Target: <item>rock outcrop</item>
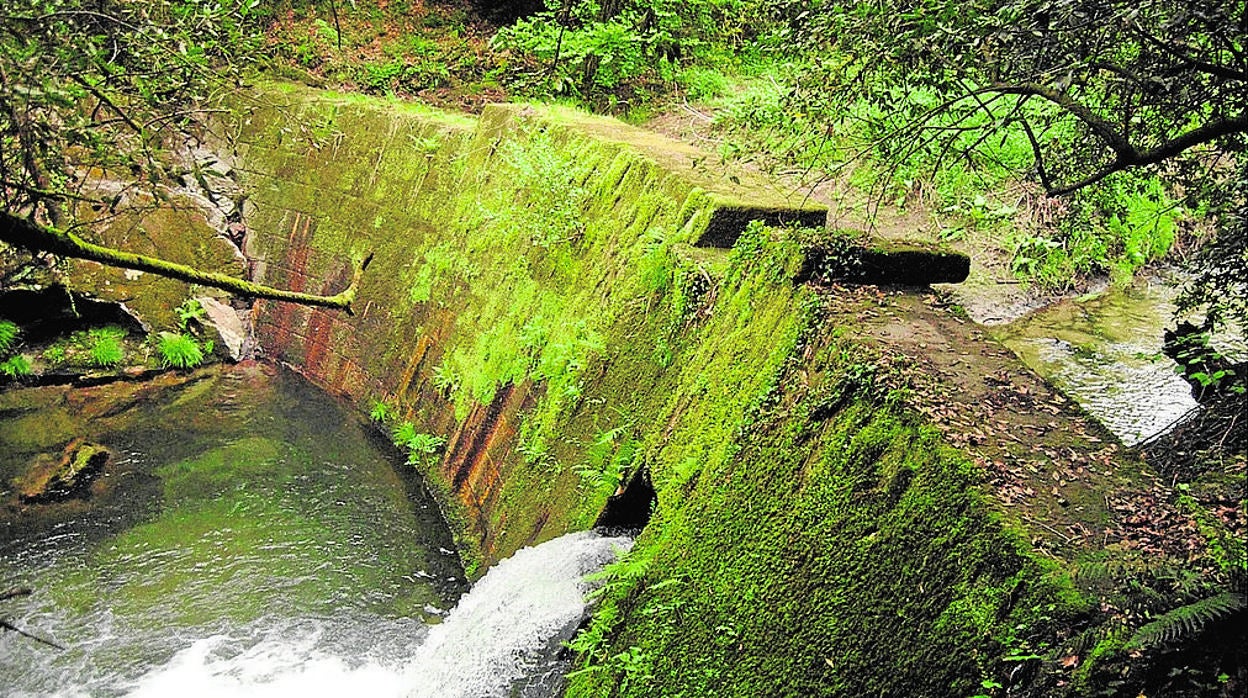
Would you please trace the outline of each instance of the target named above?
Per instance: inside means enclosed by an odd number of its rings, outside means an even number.
[[[38,459],[18,484],[18,495],[21,502],[29,504],[42,504],[89,496],[91,484],[103,471],[111,456],[110,451],[103,446],[78,438],[69,443],[59,457],[49,456]]]

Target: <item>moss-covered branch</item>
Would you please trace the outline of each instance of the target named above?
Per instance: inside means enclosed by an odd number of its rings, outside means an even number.
[[[372,259],[371,254],[358,266],[348,287],[337,294],[325,296],[280,289],[258,284],[219,273],[209,272],[157,258],[93,244],[84,240],[72,232],[39,224],[31,220],[7,213],[0,213],[0,241],[33,252],[46,252],[61,256],[88,260],[111,266],[147,272],[179,280],[220,289],[243,297],[262,298],[343,310],[350,314],[362,274]]]

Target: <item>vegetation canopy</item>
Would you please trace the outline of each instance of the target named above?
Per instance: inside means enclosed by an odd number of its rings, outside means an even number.
[[[227,276],[87,242],[93,230],[123,215],[168,205],[169,193],[189,181],[204,182],[199,164],[179,165],[169,152],[195,146],[212,96],[234,87],[261,48],[259,0],[226,0],[208,3],[194,0],[145,0],[141,2],[61,0],[14,0],[0,12],[0,241],[25,252],[78,258],[163,275],[240,294],[348,309],[355,294],[355,283],[340,294],[325,297],[273,289]]]
[[[1191,208],[1208,212],[1220,223],[1218,241],[1201,260],[1200,275],[1186,299],[1188,306],[1207,305],[1211,323],[1245,315],[1245,202],[1248,198],[1248,165],[1244,158],[1248,118],[1248,17],[1245,2],[1211,3],[1194,0],[1155,0],[1147,2],[1076,0],[993,0],[971,3],[931,0],[917,4],[828,2],[801,13],[795,3],[782,8],[799,53],[833,55],[805,72],[791,96],[794,103],[831,121],[857,120],[867,123],[868,149],[896,166],[919,157],[935,170],[959,160],[978,167],[993,159],[992,141],[1021,133],[1031,151],[1030,172],[1050,195],[1064,195],[1089,187],[1125,169],[1149,168],[1171,184]]]

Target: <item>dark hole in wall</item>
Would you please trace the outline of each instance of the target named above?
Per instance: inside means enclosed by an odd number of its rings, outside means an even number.
[[[883,285],[923,286],[935,283],[960,283],[968,277],[971,261],[966,255],[952,251],[920,249],[870,249],[855,247],[845,250],[830,250],[815,247],[807,250],[804,263],[795,280],[799,283],[849,283]]]
[[[595,528],[640,530],[648,523],[656,497],[655,491],[651,483],[648,470],[642,469],[631,477],[622,490],[609,498],[605,507],[595,524]]]
[[[12,321],[22,327],[24,342],[39,342],[67,334],[76,330],[104,325],[118,325],[132,332],[145,332],[142,324],[120,303],[94,299],[68,290],[60,285],[36,289],[13,289],[0,294],[0,317]]]

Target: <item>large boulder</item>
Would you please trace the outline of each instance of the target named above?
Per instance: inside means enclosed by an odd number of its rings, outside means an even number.
[[[248,357],[253,349],[251,334],[248,324],[232,306],[209,296],[195,297],[205,312],[204,322],[216,336],[215,340],[228,360],[236,362]]]

